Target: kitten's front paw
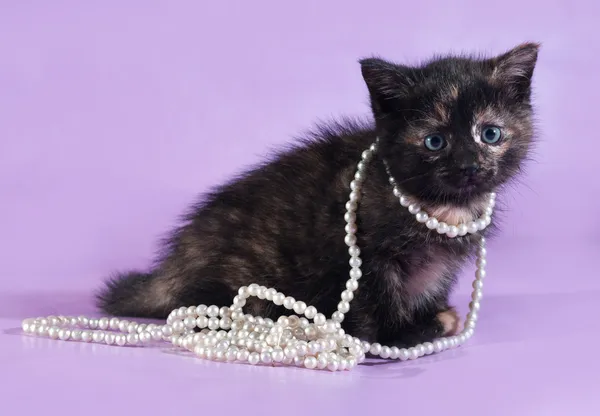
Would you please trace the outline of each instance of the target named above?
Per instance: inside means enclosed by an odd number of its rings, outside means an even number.
[[[457,313],[453,308],[447,310],[437,314],[437,318],[442,325],[443,329],[443,336],[452,336],[458,333],[460,330],[461,325],[460,318]]]

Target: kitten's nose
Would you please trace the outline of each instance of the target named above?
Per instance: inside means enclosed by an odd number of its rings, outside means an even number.
[[[460,166],[461,171],[465,176],[469,177],[473,177],[478,172],[479,168],[479,164],[475,162],[472,163],[464,164]]]

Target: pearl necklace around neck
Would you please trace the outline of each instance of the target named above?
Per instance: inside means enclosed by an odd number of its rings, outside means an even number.
[[[364,361],[366,352],[387,359],[410,360],[457,347],[473,336],[479,312],[486,261],[485,237],[479,235],[475,277],[469,310],[464,327],[459,334],[405,348],[383,346],[378,343],[371,344],[345,333],[341,326],[362,276],[360,252],[357,242],[356,212],[361,196],[361,189],[366,177],[366,169],[378,147],[378,140],[363,152],[353,180],[344,218],[346,222],[345,242],[348,247],[350,273],[336,310],[329,319],[314,307],[277,291],[254,283],[240,288],[230,307],[208,306],[204,305],[185,307],[173,310],[164,325],[141,324],[123,319],[54,316],[25,319],[22,324],[24,333],[53,339],[100,343],[122,346],[132,346],[159,341],[164,341],[192,352],[197,356],[208,360],[273,365],[277,364],[294,365],[311,369],[326,369],[332,371],[349,370]],[[399,189],[386,164],[394,195],[399,198],[400,205],[408,209],[423,226],[452,238],[476,233],[490,225],[496,194],[490,193],[487,206],[481,218],[464,224],[449,225],[430,216]],[[296,315],[282,316],[275,322],[270,319],[244,314],[242,309],[248,297],[257,297],[292,310]]]

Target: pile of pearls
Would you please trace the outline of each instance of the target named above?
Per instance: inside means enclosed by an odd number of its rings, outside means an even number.
[[[200,358],[216,361],[271,365],[294,365],[311,369],[326,369],[330,371],[350,370],[363,361],[367,353],[386,359],[410,360],[458,347],[473,336],[480,306],[486,262],[485,238],[480,235],[472,297],[464,327],[459,334],[416,345],[410,348],[401,348],[371,344],[345,333],[341,326],[362,277],[360,250],[357,244],[356,212],[366,174],[366,168],[378,146],[377,141],[363,153],[354,178],[350,184],[351,191],[346,206],[345,242],[349,253],[349,277],[336,310],[329,319],[312,306],[277,291],[254,283],[240,288],[229,307],[198,305],[172,310],[164,325],[142,324],[118,318],[99,318],[55,316],[25,319],[22,324],[23,331],[28,334],[65,341],[69,340],[123,346],[133,346],[162,341],[191,352]],[[395,180],[390,176],[390,183],[401,204],[416,216],[417,221],[431,229],[452,238],[481,230],[489,225],[496,195],[490,194],[487,208],[481,218],[468,224],[448,225],[428,216],[418,205],[400,192]],[[256,297],[293,311],[294,315],[282,316],[275,322],[270,319],[244,314],[243,309],[249,297]]]

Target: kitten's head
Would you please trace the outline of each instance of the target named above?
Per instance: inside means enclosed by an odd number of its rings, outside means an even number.
[[[375,58],[361,60],[362,73],[369,90],[381,151],[396,178],[404,190],[428,202],[451,202],[463,204],[507,182],[517,174],[522,163],[527,157],[533,136],[531,97],[531,81],[537,59],[539,44],[525,43],[497,57],[485,59],[455,56],[438,58],[418,67],[403,66]]]

